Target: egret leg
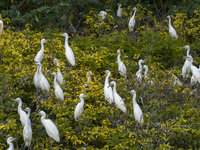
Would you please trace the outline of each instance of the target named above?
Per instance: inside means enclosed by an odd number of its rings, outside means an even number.
[[[53,140],[54,139],[50,138],[50,150],[53,144]]]

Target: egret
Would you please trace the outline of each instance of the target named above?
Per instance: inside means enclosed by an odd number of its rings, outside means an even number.
[[[101,11],[100,10],[99,15],[102,21],[106,18],[107,14],[107,12],[105,11]]]
[[[67,33],[63,33],[63,34],[60,35],[64,37],[65,37],[65,53],[66,57],[72,66],[75,66],[75,59],[74,54],[71,48],[69,47],[68,42],[68,34]]]
[[[121,61],[120,57],[121,53],[120,50],[117,50],[117,54],[118,54],[117,58],[118,64],[118,70],[121,76],[123,76],[124,74],[126,80],[127,78],[127,76],[126,67],[122,61]]]
[[[129,21],[128,28],[129,26],[129,30],[131,33],[134,29],[135,23],[136,23],[135,18],[135,16],[137,8],[135,7],[132,9],[134,10],[134,14],[133,15]]]
[[[44,43],[46,43],[48,42],[44,39],[42,39],[41,42],[41,49],[36,55],[34,61],[37,62],[41,62],[44,56]]]
[[[32,133],[31,124],[28,120],[31,120],[29,119],[30,115],[30,111],[31,112],[30,108],[27,107],[27,108],[23,110],[26,111],[28,113],[27,118],[26,124],[25,125],[23,131],[23,136],[25,144],[25,148],[26,146],[29,147],[30,147],[32,138]]]
[[[78,103],[75,109],[74,113],[75,121],[78,121],[82,114],[83,114],[84,108],[84,99],[82,99],[88,96],[84,94],[80,94],[79,97],[79,98],[81,101],[82,102]]]
[[[41,111],[35,115],[41,115],[42,117],[41,116],[41,121],[43,125],[45,128],[47,134],[49,135],[50,139],[51,146],[49,147],[52,147],[53,142],[53,138],[56,142],[60,142],[59,132],[55,124],[49,119],[45,119],[46,115],[47,114],[43,111]]]
[[[17,138],[9,137],[7,139],[7,143],[9,144],[9,148],[6,150],[14,150],[14,146],[12,142],[13,141]]]
[[[121,7],[122,5],[118,3],[118,4],[117,17],[122,17],[122,12]]]
[[[152,80],[148,80],[147,74],[148,72],[148,67],[149,66],[145,65],[144,64],[143,69],[145,69],[144,78],[149,81],[147,82],[152,85],[154,84]]]
[[[25,125],[27,121],[27,113],[22,110],[22,100],[19,98],[15,98],[17,99],[10,99],[16,102],[18,102],[18,114],[20,115],[20,119],[22,126],[26,126]],[[30,119],[28,117],[28,119],[30,123]]]
[[[172,38],[178,39],[176,31],[172,26],[171,23],[171,18],[168,14],[167,18],[169,19],[169,32]]]
[[[36,65],[39,66],[39,75],[40,87],[44,93],[45,91],[48,92],[49,92],[50,84],[49,83],[42,73],[41,68],[42,70],[42,66],[40,62],[37,62]]]
[[[192,64],[193,62],[193,57],[189,55],[186,57],[185,57],[189,62],[190,63],[189,66],[191,71],[193,75],[195,80],[197,80],[200,84],[200,74],[198,68]]]
[[[133,94],[133,102],[134,114],[135,120],[139,122],[140,123],[144,123],[143,114],[141,109],[136,100],[136,94],[135,90],[131,90],[130,93]]]
[[[87,83],[82,86],[84,87],[88,87],[86,86],[90,87],[89,82],[91,82],[91,79],[92,71],[89,71],[86,73]]]
[[[3,22],[4,21],[0,20],[0,33],[4,32],[3,31]]]
[[[63,91],[59,85],[58,86],[57,80],[56,82],[57,77],[55,72],[52,73],[52,74],[54,77],[54,86],[56,98],[59,100],[64,101],[64,96]]]
[[[193,74],[191,78],[190,84],[193,85],[197,83],[197,81],[194,77]],[[200,64],[198,69],[199,71],[200,74]]]
[[[59,84],[62,84],[64,82],[62,73],[61,72],[59,68],[58,67],[57,70],[56,78]],[[53,61],[56,62],[57,66],[59,67],[59,63],[58,59],[55,58]]]
[[[36,74],[34,75],[34,79],[33,79],[35,87],[36,87],[37,93],[38,91],[38,89],[41,88],[40,85],[40,80],[39,67],[41,66],[37,66]]]
[[[116,90],[116,82],[114,81],[113,80],[110,84],[110,86],[113,85],[113,91],[114,101],[116,105],[119,109],[125,113],[126,113],[127,109],[126,109],[124,101],[122,99],[118,94]]]
[[[141,59],[138,61],[139,69],[136,74],[136,76],[137,84],[141,84],[142,82],[142,72],[143,66],[142,68],[142,63],[145,63],[145,61]]]
[[[105,79],[104,90],[105,99],[111,104],[114,103],[114,100],[112,88],[109,86],[109,78],[111,74],[112,73],[108,70],[107,70],[105,71],[104,71],[107,75]]]
[[[189,66],[190,62],[186,59],[184,64],[182,68],[182,72],[183,80],[186,80],[189,76],[190,70]],[[187,56],[189,56],[190,48],[187,44],[186,46],[182,48],[187,49]]]

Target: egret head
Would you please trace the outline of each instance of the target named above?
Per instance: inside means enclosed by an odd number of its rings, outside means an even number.
[[[128,93],[135,95],[136,94],[135,90],[132,90]]]
[[[7,141],[8,144],[15,140],[17,138],[9,137],[8,136]]]
[[[111,82],[110,83],[110,87],[112,85],[116,85],[116,83],[117,82],[113,81]]]
[[[104,73],[109,74],[111,72],[109,70],[105,70]]]
[[[187,49],[189,49],[191,48],[187,45],[181,48]]]
[[[20,102],[22,102],[21,98],[17,98],[15,99],[10,99],[12,100],[19,103]]]
[[[134,7],[133,10],[136,11],[137,9],[138,8]]]
[[[170,19],[171,18],[168,14],[167,18]]]
[[[183,57],[189,61],[189,62],[193,62],[193,57],[190,55]]]
[[[41,63],[40,62],[36,62],[35,65],[40,66],[41,66]]]
[[[142,67],[146,70],[148,70],[148,66],[146,65],[145,65]]]
[[[57,63],[58,61],[58,59],[56,58],[52,61]]]
[[[118,3],[117,5],[120,7],[123,5]]]
[[[28,113],[31,111],[29,107],[28,107],[25,109],[23,110],[26,111]]]
[[[56,76],[56,73],[54,72],[51,74],[54,76]]]
[[[84,98],[88,96],[84,94],[80,94],[79,96],[80,100],[82,98]]]
[[[42,38],[41,43],[47,43],[47,42],[44,38],[43,40]]]
[[[120,50],[117,50],[117,54],[121,54]]]
[[[140,59],[138,63],[138,64],[145,63],[145,61],[141,59]]]
[[[59,34],[64,37],[68,37],[68,34],[66,33],[62,33],[64,34]]]
[[[40,112],[35,115],[38,115],[45,116],[46,114],[44,111],[40,111]]]
[[[88,75],[92,75],[92,71],[88,71],[87,74]]]

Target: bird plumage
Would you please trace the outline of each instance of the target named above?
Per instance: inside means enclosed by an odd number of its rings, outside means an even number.
[[[147,79],[147,83],[153,85],[154,84],[152,80],[148,79],[147,75],[148,71],[148,67],[149,66],[145,65],[144,64],[143,69],[145,69],[144,77],[146,81]]]
[[[58,67],[57,70],[56,78],[59,84],[62,84],[64,82],[62,73],[61,72],[59,68]],[[56,62],[57,66],[59,67],[59,63],[58,59],[55,58],[53,61]]]
[[[167,18],[169,19],[169,32],[172,38],[178,39],[178,37],[175,29],[172,27],[171,22],[171,18],[168,14]]]
[[[109,78],[111,74],[109,70],[106,70],[105,72],[107,75],[105,79],[104,90],[104,94],[105,98],[110,104],[114,103],[114,100],[112,88],[109,86]]]
[[[118,70],[121,76],[125,76],[125,79],[127,79],[127,74],[126,67],[123,62],[122,62],[120,58],[121,54],[120,50],[117,51],[118,57],[117,55],[118,66]]]
[[[27,121],[30,120],[29,115],[30,117],[30,112],[31,112],[30,108],[26,108],[25,111],[27,111],[28,115],[27,116],[27,120],[25,125],[23,129],[23,137],[25,144],[25,146],[30,147],[32,138],[32,135],[31,122]]]
[[[80,93],[79,98],[81,101],[82,102],[79,102],[75,108],[74,114],[75,120],[76,121],[78,121],[82,114],[83,114],[84,108],[84,99],[82,98],[87,97],[85,94],[81,94]]]
[[[9,148],[6,150],[14,150],[14,146],[12,142],[13,141],[17,138],[9,137],[7,139],[7,144],[9,144]]]
[[[107,15],[107,12],[105,11],[101,11],[100,10],[99,15],[101,19],[102,22],[106,17]]]
[[[185,80],[189,77],[190,69],[189,67],[190,63],[187,59],[186,59],[182,68],[182,72],[183,80]],[[183,46],[183,48],[187,49],[187,56],[189,56],[190,48],[187,44],[184,48]]]
[[[59,100],[64,101],[64,96],[63,91],[59,85],[58,86],[57,80],[56,82],[57,77],[55,72],[52,73],[52,74],[54,77],[54,86],[56,98]]]
[[[135,18],[136,10],[137,10],[135,6],[134,9],[133,7],[134,12],[133,16],[130,18],[128,26],[129,27],[129,31],[132,32],[134,30],[135,22],[136,24]]]
[[[137,85],[141,84],[142,82],[142,69],[143,71],[142,63],[146,62],[145,61],[141,59],[138,61],[139,69],[136,73],[136,77]]]
[[[3,31],[3,25],[4,27],[3,23],[3,22],[4,21],[0,20],[0,33],[4,32]]]
[[[122,17],[122,13],[121,6],[123,5],[119,4],[118,4],[117,17]]]
[[[48,42],[44,39],[42,39],[41,42],[41,49],[36,55],[34,61],[37,62],[41,62],[44,56],[44,43],[46,43]]]

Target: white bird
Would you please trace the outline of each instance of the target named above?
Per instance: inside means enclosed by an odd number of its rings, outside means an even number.
[[[101,11],[100,10],[99,15],[102,21],[106,18],[107,14],[107,12],[105,11]]]
[[[132,9],[134,10],[134,14],[133,15],[129,21],[128,28],[129,26],[129,30],[131,33],[134,29],[135,23],[136,23],[135,18],[135,16],[137,8],[135,7]]]
[[[3,31],[3,25],[4,27],[3,23],[3,22],[4,21],[0,20],[0,33],[4,32]]]
[[[197,83],[197,81],[194,77],[193,74],[191,78],[190,84],[193,85]],[[200,64],[198,69],[199,71],[200,74]]]
[[[48,42],[44,39],[42,39],[41,42],[41,49],[36,55],[34,61],[37,62],[41,62],[44,56],[44,43],[46,43]]]
[[[188,55],[189,56],[185,57],[190,63],[189,66],[192,73],[196,81],[197,80],[200,84],[200,74],[198,68],[191,63],[193,63],[193,59],[192,56]]]
[[[104,94],[105,98],[110,104],[114,103],[114,100],[112,88],[109,86],[109,78],[111,74],[112,73],[108,70],[104,71],[107,75],[105,79],[104,90]]]
[[[29,119],[30,115],[30,111],[31,112],[30,108],[27,107],[27,108],[23,110],[26,111],[28,113],[27,118],[26,124],[25,125],[23,131],[23,137],[25,144],[25,148],[26,146],[29,147],[31,146],[32,134],[31,124],[28,120],[31,120]]]
[[[59,132],[55,124],[49,119],[45,119],[46,115],[47,114],[43,111],[41,111],[35,115],[41,115],[42,117],[41,116],[41,121],[43,125],[45,128],[47,134],[49,135],[50,139],[51,147],[53,143],[53,138],[56,142],[60,142]]]
[[[15,98],[17,99],[10,99],[16,102],[18,102],[18,113],[20,117],[20,119],[22,126],[26,126],[25,125],[27,121],[27,113],[26,112],[22,110],[22,100],[19,98]],[[28,118],[29,122],[31,122],[30,119],[29,120]]]
[[[91,79],[92,71],[89,71],[86,73],[87,83],[82,86],[84,87],[88,87],[86,86],[90,87],[89,82],[91,82]]]
[[[178,39],[176,31],[172,26],[171,23],[171,18],[168,14],[167,18],[169,19],[169,32],[172,38]]]
[[[47,91],[45,92],[49,92],[50,85],[48,81],[44,76],[42,73],[41,68],[42,70],[42,66],[40,62],[37,62],[36,65],[39,66],[39,72],[40,86],[39,86],[42,90],[43,92]]]
[[[127,112],[127,110],[124,102],[120,96],[118,94],[116,90],[116,82],[114,81],[113,80],[110,84],[110,86],[113,85],[113,94],[115,103],[118,108],[125,113]]]
[[[120,50],[117,50],[117,54],[118,54],[117,58],[118,64],[118,70],[121,76],[125,76],[125,79],[127,79],[127,74],[126,67],[123,62],[122,62],[120,58],[121,54]]]
[[[68,34],[67,33],[64,33],[60,35],[66,38],[65,41],[65,53],[66,57],[72,66],[75,66],[75,59],[74,54],[71,48],[69,47],[68,42]]]
[[[84,94],[80,94],[79,96],[79,100],[80,98],[81,102],[79,102],[75,108],[74,114],[75,120],[76,121],[78,121],[82,114],[83,114],[84,108],[84,99],[82,99],[88,96]]]
[[[191,63],[186,59],[184,64],[182,68],[182,72],[183,80],[185,80],[189,77],[190,71],[189,64]],[[190,48],[187,44],[184,48],[183,46],[183,48],[187,49],[187,56],[189,56]]]
[[[9,148],[6,150],[14,150],[14,146],[12,142],[13,141],[17,138],[9,137],[7,139],[7,143],[9,144]]]
[[[122,17],[122,12],[121,7],[122,5],[118,3],[118,4],[117,17]]]
[[[41,89],[40,84],[40,77],[39,70],[40,66],[37,66],[36,74],[34,75],[34,79],[33,79],[35,87],[36,87],[37,90],[37,92],[40,87]]]
[[[149,66],[145,65],[144,64],[143,69],[145,69],[144,78],[149,81],[147,83],[151,84],[152,86],[154,84],[152,80],[148,79],[147,75],[148,71],[148,67]]]
[[[143,114],[141,109],[136,100],[136,94],[135,90],[131,90],[130,93],[133,94],[133,102],[134,114],[135,120],[139,122],[140,123],[144,123]]]
[[[54,86],[56,98],[59,100],[64,101],[64,96],[63,91],[59,85],[58,86],[57,80],[56,82],[57,77],[55,72],[52,73],[52,74],[54,77]]]
[[[58,69],[57,67],[57,71],[56,78],[59,84],[62,84],[64,82],[62,73],[61,72],[59,68]],[[58,59],[55,58],[53,61],[54,63],[55,61],[58,67],[59,67],[59,63]]]
[[[143,66],[142,68],[142,63],[145,63],[145,61],[141,59],[138,61],[139,69],[136,74],[136,78],[137,82],[138,85],[142,83],[142,72]]]

